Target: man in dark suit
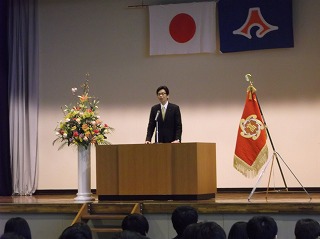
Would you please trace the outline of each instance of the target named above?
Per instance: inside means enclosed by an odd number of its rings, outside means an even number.
[[[181,114],[179,106],[168,102],[169,96],[169,91],[168,87],[164,86],[160,86],[156,91],[157,97],[161,104],[154,105],[151,109],[147,131],[147,134],[145,143],[150,145],[152,136],[156,127],[156,120],[158,123],[158,143],[177,143],[181,142],[182,128]]]

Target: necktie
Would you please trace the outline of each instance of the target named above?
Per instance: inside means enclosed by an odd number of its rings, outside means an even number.
[[[164,121],[165,117],[165,107],[162,107],[162,118]]]

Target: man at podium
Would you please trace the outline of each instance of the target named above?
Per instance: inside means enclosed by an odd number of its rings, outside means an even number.
[[[182,123],[180,110],[179,106],[175,104],[169,103],[168,98],[169,100],[169,90],[167,86],[161,86],[157,88],[156,93],[160,104],[155,105],[151,108],[148,126],[147,129],[147,134],[145,143],[150,145],[152,136],[157,125],[158,129],[156,133],[156,138],[155,142],[160,143],[177,143],[181,142],[182,128]]]

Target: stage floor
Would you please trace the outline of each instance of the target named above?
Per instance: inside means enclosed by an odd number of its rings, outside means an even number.
[[[128,201],[99,201],[94,194],[95,200],[91,202],[93,206],[105,207],[115,205],[133,204],[138,203],[143,214],[171,213],[178,205],[190,205],[197,208],[198,212],[206,214],[217,213],[221,213],[225,214],[232,213],[238,214],[259,213],[279,213],[302,214],[320,214],[320,193],[290,192],[277,191],[275,192],[255,192],[248,202],[249,193],[217,193],[215,198],[208,200],[178,201],[162,201],[150,200]],[[77,213],[85,202],[74,201],[75,195],[53,195],[16,196],[0,197],[0,213],[61,213],[72,214]]]

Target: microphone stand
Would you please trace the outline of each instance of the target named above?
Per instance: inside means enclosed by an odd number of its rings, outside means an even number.
[[[158,134],[159,133],[158,130],[158,120],[156,120],[156,132],[155,143],[159,143]]]
[[[160,110],[158,110],[155,118],[156,124],[156,130],[155,139],[155,143],[159,143],[158,132],[159,134],[158,127],[158,119],[160,112]]]

